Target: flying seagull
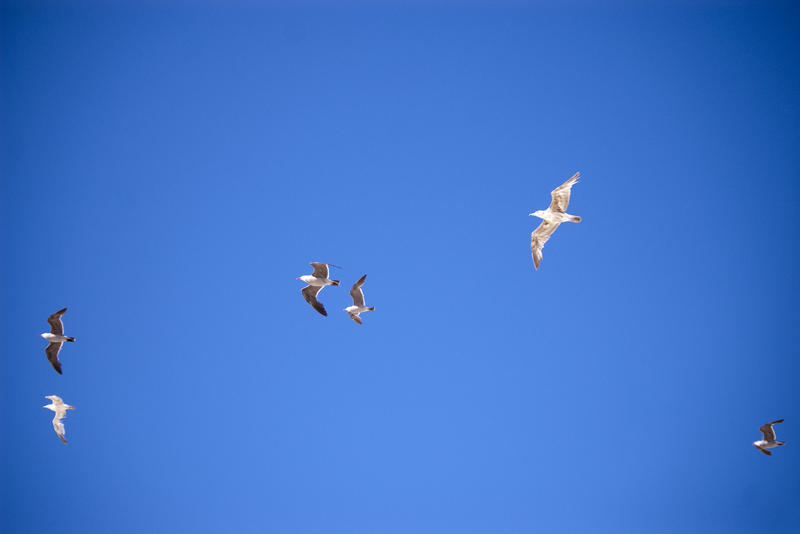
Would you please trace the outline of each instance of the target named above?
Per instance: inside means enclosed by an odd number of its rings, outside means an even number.
[[[785,419],[781,419],[763,425],[759,429],[763,435],[763,439],[755,442],[752,444],[765,454],[770,456],[773,454],[768,449],[780,446],[785,445],[786,441],[776,441],[776,436],[773,427],[774,424],[782,423]]]
[[[566,213],[570,198],[571,188],[577,181],[579,177],[579,173],[575,173],[571,178],[551,192],[552,199],[550,205],[547,210],[538,210],[528,215],[542,218],[542,222],[531,235],[531,250],[534,264],[537,271],[542,259],[542,249],[545,244],[553,233],[562,222],[573,222],[577,223],[581,221],[581,217],[572,215]]]
[[[58,358],[58,355],[64,342],[74,342],[76,338],[63,335],[63,325],[61,317],[68,309],[64,308],[49,316],[47,320],[51,327],[51,332],[39,335],[50,342],[46,349],[46,355],[56,372],[62,375],[61,367],[61,363]]]
[[[361,288],[365,280],[367,275],[365,274],[353,285],[350,291],[350,294],[353,300],[353,305],[344,309],[354,321],[360,325],[362,324],[362,319],[360,318],[360,314],[367,311],[374,311],[375,307],[366,307],[364,297],[363,291]]]
[[[308,284],[301,292],[308,303],[317,311],[325,317],[327,313],[322,303],[317,300],[318,293],[326,286],[339,286],[341,281],[329,279],[329,267],[335,265],[318,262],[311,262],[310,265],[315,269],[311,275],[306,275],[296,278]]]
[[[75,407],[64,403],[61,397],[54,395],[44,397],[51,400],[51,404],[42,406],[56,413],[52,421],[54,429],[61,441],[66,444],[68,442],[65,438],[65,427],[61,420],[66,417],[66,410],[71,410]]]

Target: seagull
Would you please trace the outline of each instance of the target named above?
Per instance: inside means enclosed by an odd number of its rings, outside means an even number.
[[[773,455],[768,449],[780,446],[785,445],[786,441],[776,441],[776,436],[773,427],[774,424],[782,423],[785,419],[781,419],[763,425],[759,429],[763,435],[763,439],[752,443],[753,445],[766,455]]]
[[[325,317],[327,313],[322,303],[317,300],[318,293],[326,286],[339,286],[341,281],[329,279],[329,266],[337,266],[319,262],[311,262],[310,265],[314,268],[313,275],[306,275],[296,278],[308,284],[301,292],[308,303],[317,311]]]
[[[39,335],[50,342],[46,349],[46,355],[56,372],[62,375],[61,367],[61,363],[58,358],[63,342],[75,342],[75,337],[63,336],[63,325],[61,317],[68,309],[64,308],[49,316],[47,320],[51,327],[51,332]]]
[[[551,192],[551,203],[547,210],[538,210],[528,215],[543,218],[542,222],[531,235],[531,250],[534,264],[537,271],[542,259],[542,249],[545,244],[553,233],[562,222],[573,222],[577,223],[581,221],[581,217],[572,215],[566,213],[570,198],[571,188],[576,183],[579,178],[579,173],[575,173],[571,178]]]
[[[65,428],[61,420],[66,417],[66,410],[71,410],[75,407],[64,403],[61,397],[54,395],[44,397],[51,400],[51,404],[42,406],[56,413],[52,421],[54,429],[61,441],[66,444],[68,442],[65,438]]]
[[[360,314],[367,311],[374,311],[375,307],[366,307],[364,299],[363,291],[361,288],[365,280],[367,275],[365,274],[353,285],[350,291],[350,294],[353,300],[353,305],[344,309],[354,321],[360,325],[362,324],[362,319],[360,318]]]

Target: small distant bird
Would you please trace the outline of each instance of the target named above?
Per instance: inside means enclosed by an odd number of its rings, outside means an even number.
[[[322,303],[317,300],[318,293],[326,286],[339,286],[341,281],[329,279],[329,266],[337,267],[335,265],[318,262],[311,262],[310,265],[314,268],[313,275],[306,275],[296,278],[308,284],[301,292],[308,303],[317,311],[325,317],[327,313]]]
[[[68,442],[65,438],[65,428],[61,420],[66,417],[66,410],[73,410],[75,407],[64,403],[61,397],[54,395],[44,397],[51,400],[51,404],[42,406],[56,413],[52,421],[54,429],[61,441],[66,444]]]
[[[534,264],[537,271],[542,259],[542,249],[545,244],[553,233],[562,222],[573,222],[577,223],[581,221],[581,217],[568,214],[566,210],[568,206],[572,187],[579,180],[579,173],[575,173],[572,177],[560,186],[551,192],[551,203],[547,210],[538,210],[528,215],[541,218],[543,221],[531,235],[531,250]]]
[[[64,308],[49,316],[47,320],[51,327],[51,333],[41,333],[40,336],[50,342],[46,349],[46,354],[48,359],[55,370],[62,375],[61,367],[61,363],[58,358],[63,342],[75,342],[75,337],[63,336],[63,325],[61,317],[68,309]]]
[[[766,455],[773,455],[768,449],[780,446],[785,445],[786,441],[776,441],[776,436],[773,427],[774,424],[782,423],[785,419],[781,419],[763,425],[759,429],[763,435],[763,439],[752,443],[753,445]]]
[[[362,319],[360,318],[360,314],[367,311],[374,311],[375,307],[366,307],[364,297],[363,291],[361,288],[367,275],[365,274],[353,285],[350,291],[350,294],[353,300],[353,305],[344,309],[354,321],[360,325],[362,324]]]

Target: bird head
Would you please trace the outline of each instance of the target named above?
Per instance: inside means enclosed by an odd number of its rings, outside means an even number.
[[[529,214],[529,216],[535,216],[543,219],[544,211],[540,210],[538,210],[534,212]]]

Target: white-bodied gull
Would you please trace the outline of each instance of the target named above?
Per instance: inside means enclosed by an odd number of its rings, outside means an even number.
[[[542,249],[545,244],[553,233],[562,222],[573,222],[577,223],[581,221],[581,217],[568,214],[566,211],[570,200],[571,188],[576,183],[579,178],[579,173],[575,173],[571,178],[551,192],[551,203],[547,210],[538,210],[528,215],[542,218],[542,222],[531,235],[531,250],[534,264],[537,271],[542,259]]]
[[[39,335],[50,342],[46,349],[46,354],[48,359],[55,370],[62,375],[61,367],[61,363],[58,358],[59,353],[64,342],[74,342],[76,338],[63,335],[64,328],[61,317],[68,309],[64,308],[50,315],[47,320],[51,327],[51,332]]]
[[[782,423],[785,419],[779,419],[763,425],[759,429],[763,435],[763,439],[752,443],[753,445],[766,455],[773,455],[768,449],[780,446],[785,445],[786,441],[776,441],[776,435],[772,425]]]
[[[65,427],[61,420],[66,417],[66,410],[71,410],[75,407],[64,403],[60,397],[55,395],[51,395],[44,397],[51,400],[51,404],[42,406],[56,413],[52,421],[54,429],[60,439],[63,443],[67,443],[65,436]]]
[[[306,275],[296,278],[308,284],[301,292],[306,300],[316,311],[327,317],[327,313],[322,303],[317,300],[318,293],[326,286],[339,286],[341,281],[329,279],[329,266],[335,265],[318,262],[311,262],[310,265],[315,269],[311,275]]]
[[[362,319],[360,318],[360,314],[367,311],[374,311],[375,307],[366,307],[364,297],[363,291],[361,288],[367,275],[365,274],[353,285],[350,291],[350,294],[353,300],[353,305],[344,309],[354,321],[360,325],[362,324]]]

